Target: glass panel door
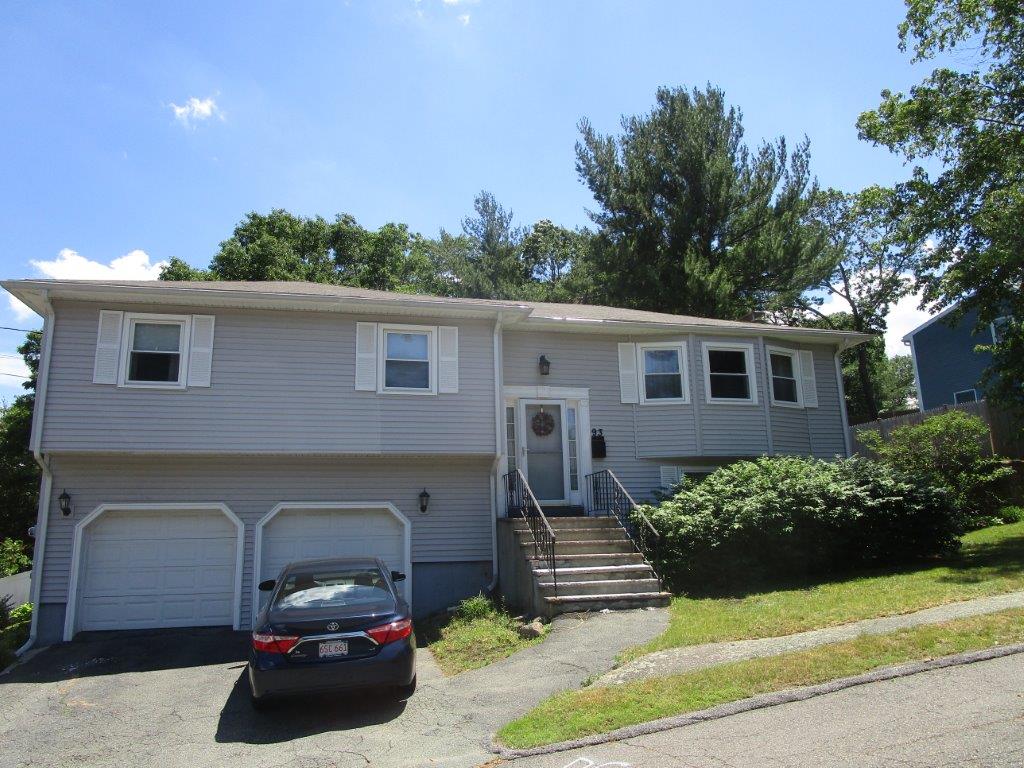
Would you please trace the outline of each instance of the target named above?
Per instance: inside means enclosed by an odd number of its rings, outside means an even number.
[[[562,502],[566,499],[563,417],[563,406],[558,402],[525,402],[524,406],[523,430],[525,437],[527,480],[538,500],[544,502]]]

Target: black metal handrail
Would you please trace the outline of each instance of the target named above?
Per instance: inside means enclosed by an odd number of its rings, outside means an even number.
[[[508,516],[519,515],[527,522],[533,539],[535,558],[545,561],[550,571],[555,596],[557,596],[557,578],[555,564],[555,553],[556,537],[554,532],[521,471],[517,469],[504,475]]]
[[[605,469],[587,475],[588,510],[592,513],[598,513],[616,517],[630,538],[642,553],[650,559],[655,558],[660,537],[650,520],[637,509],[637,504],[612,471]]]

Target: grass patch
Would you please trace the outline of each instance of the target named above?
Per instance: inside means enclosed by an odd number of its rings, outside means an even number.
[[[1013,610],[905,630],[886,635],[861,637],[854,640],[786,654],[725,664],[694,672],[614,686],[564,692],[547,699],[523,717],[506,725],[497,735],[504,744],[514,748],[526,748],[610,731],[621,727],[706,708],[763,693],[816,684],[886,666],[1024,641],[1024,609]]]
[[[543,637],[526,639],[520,636],[517,622],[508,612],[482,595],[462,601],[454,614],[438,616],[416,624],[418,646],[428,648],[444,673],[450,675],[485,666],[541,641]]]
[[[670,610],[670,626],[661,636],[646,644],[623,652],[621,661],[662,649],[712,642],[778,636],[870,618],[901,614],[946,603],[999,594],[1024,589],[1024,526],[1023,522],[983,529],[965,535],[961,552],[934,565],[865,575],[801,588],[762,592],[733,598],[674,598]]]

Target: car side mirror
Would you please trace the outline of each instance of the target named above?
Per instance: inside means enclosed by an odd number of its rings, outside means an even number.
[[[391,578],[393,582],[400,582],[406,580],[406,574],[402,572],[398,571],[391,571]]]
[[[258,585],[258,589],[261,591],[269,591],[273,590],[276,584],[276,580],[271,579],[260,582]]]

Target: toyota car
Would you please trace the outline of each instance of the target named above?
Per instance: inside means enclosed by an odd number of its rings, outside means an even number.
[[[297,562],[286,565],[277,579],[260,582],[259,589],[271,595],[256,621],[248,667],[251,701],[257,710],[270,698],[357,688],[390,688],[403,698],[413,695],[416,683],[415,642],[409,606],[395,588],[395,583],[405,579],[405,573],[390,571],[380,559],[328,559]]]

